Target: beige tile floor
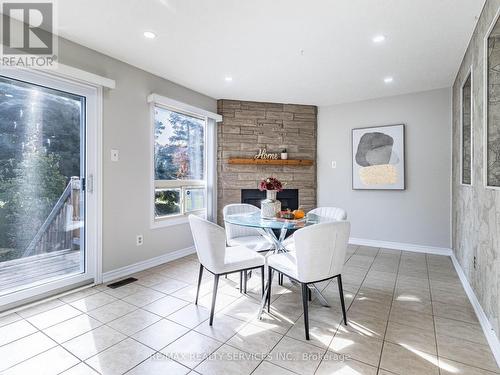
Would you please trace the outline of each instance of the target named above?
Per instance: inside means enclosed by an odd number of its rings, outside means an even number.
[[[193,304],[198,267],[198,263],[194,255],[136,274],[137,282],[113,290],[103,285],[86,289],[13,313],[0,317],[0,374],[196,374],[317,374],[372,375],[453,374],[482,375],[500,373],[470,304],[448,257],[373,248],[350,246],[343,275],[349,325],[343,326],[336,282],[322,283],[318,285],[331,304],[331,308],[325,308],[313,300],[310,307],[311,341],[304,339],[301,299],[299,291],[286,280],[284,287],[274,286],[272,314],[256,320],[260,295],[260,276],[250,278],[248,295],[239,294],[236,281],[240,278],[236,275],[221,280],[213,328],[207,325],[208,309],[211,299],[212,275],[204,276],[199,307]]]

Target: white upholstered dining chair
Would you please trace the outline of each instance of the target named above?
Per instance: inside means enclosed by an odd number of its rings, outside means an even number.
[[[194,215],[189,215],[189,221],[196,250],[200,264],[195,304],[197,304],[199,293],[204,268],[214,275],[214,282],[209,324],[212,325],[219,279],[219,276],[254,269],[261,268],[261,273],[262,293],[264,293],[264,271],[265,257],[251,249],[242,246],[226,247],[225,229],[218,225]]]
[[[257,251],[267,251],[272,247],[271,243],[259,233],[259,231],[255,228],[246,227],[232,224],[225,222],[226,235],[226,239],[228,246],[238,246],[242,245]],[[248,214],[260,212],[259,208],[249,204],[228,204],[223,209],[223,216],[225,219],[228,215],[241,214]]]
[[[335,207],[319,207],[309,211],[307,215],[314,214],[318,216],[326,218],[337,221],[347,220],[347,213],[344,209]],[[291,234],[283,243],[285,249],[289,251],[294,251],[295,247],[294,238]]]
[[[318,207],[308,212],[308,214],[314,214],[318,216],[330,218],[334,220],[340,221],[343,220],[347,220],[347,213],[344,209],[335,207]]]
[[[225,221],[226,237],[227,246],[244,246],[258,252],[262,251],[266,251],[272,248],[272,244],[264,237],[260,233],[256,228],[242,226],[231,224]],[[248,204],[242,203],[240,204],[232,204],[226,205],[223,209],[223,214],[224,220],[228,215],[241,214],[261,213],[258,207]],[[240,272],[240,292],[246,293],[248,276],[247,272]]]
[[[301,284],[304,314],[305,336],[309,341],[308,302],[310,293],[308,285],[327,280],[337,278],[344,323],[347,325],[347,321],[342,282],[342,273],[350,231],[350,223],[346,221],[332,221],[309,226],[301,229],[294,233],[295,241],[295,251],[269,255],[267,259],[268,273],[267,308],[270,312],[271,290],[272,281],[274,270]]]

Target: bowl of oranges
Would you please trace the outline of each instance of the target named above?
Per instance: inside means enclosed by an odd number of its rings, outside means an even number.
[[[287,220],[299,220],[304,218],[305,214],[303,210],[299,207],[298,209],[294,210],[293,211],[289,209],[284,211],[280,211],[278,215],[279,215],[279,218]]]

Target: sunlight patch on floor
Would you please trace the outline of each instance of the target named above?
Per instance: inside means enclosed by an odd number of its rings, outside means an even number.
[[[422,302],[422,300],[418,297],[410,295],[400,295],[394,300],[398,301],[417,302]]]
[[[360,334],[360,335],[365,336],[374,337],[379,335],[374,331],[352,320],[349,321],[349,326]],[[339,328],[342,332],[348,333],[349,332],[345,327],[341,325]]]
[[[333,349],[335,351],[339,351],[344,349],[356,343],[353,340],[341,338],[336,338],[332,344],[331,349]]]
[[[422,358],[423,359],[442,369],[452,373],[458,373],[459,371],[458,369],[452,366],[445,363],[439,364],[437,357],[431,355],[421,351],[414,348],[409,345],[403,343],[399,343],[401,346]]]

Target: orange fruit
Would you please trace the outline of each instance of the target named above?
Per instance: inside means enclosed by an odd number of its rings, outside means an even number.
[[[299,209],[295,210],[293,212],[295,219],[300,219],[304,218],[305,214],[303,210]]]

